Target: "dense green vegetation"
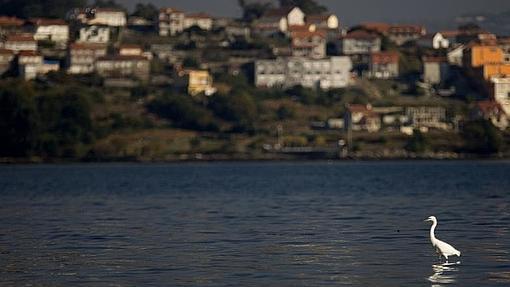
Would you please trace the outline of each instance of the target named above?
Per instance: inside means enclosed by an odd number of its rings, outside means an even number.
[[[0,133],[3,139],[0,144],[0,152],[1,156],[24,157],[34,155],[45,157],[69,157],[74,158],[83,156],[82,145],[90,144],[93,140],[91,113],[89,100],[83,92],[71,87],[64,89],[59,89],[44,91],[38,95],[35,88],[32,84],[15,80],[10,80],[0,84],[0,104],[2,108],[0,115]]]

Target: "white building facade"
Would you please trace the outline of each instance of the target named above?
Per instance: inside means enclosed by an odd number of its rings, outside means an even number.
[[[494,100],[495,101],[500,104],[507,115],[510,115],[510,78],[502,77],[494,77],[491,79],[493,94],[492,96]]]
[[[94,26],[89,26],[80,28],[79,37],[79,42],[88,43],[101,43],[105,44],[109,42],[110,40],[110,28],[107,26],[102,26],[92,25]]]
[[[319,88],[323,89],[342,88],[348,86],[350,83],[352,64],[350,57],[341,56],[339,57],[333,57],[322,59],[314,59],[298,57],[280,58],[273,60],[260,60],[255,62],[255,85],[258,87],[291,87],[297,85],[310,88]]]
[[[161,8],[159,14],[158,22],[159,34],[161,36],[173,36],[183,31],[184,29],[185,14],[181,11],[173,8]]]
[[[93,11],[93,18],[87,22],[90,25],[104,25],[114,27],[122,27],[126,26],[127,20],[126,14],[124,11],[116,9],[98,8]]]
[[[38,41],[44,40],[48,40],[60,44],[66,44],[69,39],[69,26],[65,21],[57,19],[33,19],[32,22],[35,28],[34,39]]]

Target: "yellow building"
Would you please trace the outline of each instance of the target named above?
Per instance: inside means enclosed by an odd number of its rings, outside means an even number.
[[[187,70],[186,73],[188,77],[188,94],[194,96],[203,93],[208,96],[213,94],[217,91],[213,86],[213,79],[209,72],[204,70]]]
[[[489,80],[493,78],[494,77],[510,77],[510,64],[506,64],[500,63],[502,64],[487,64],[483,65],[482,69],[483,73],[483,76],[485,80]]]
[[[481,45],[474,45],[469,49],[467,49],[467,53],[468,53],[466,58],[467,62],[466,63],[469,67],[474,68],[480,67],[489,64],[498,64],[503,63],[504,59],[504,54],[503,50],[499,47],[490,45],[491,46]]]

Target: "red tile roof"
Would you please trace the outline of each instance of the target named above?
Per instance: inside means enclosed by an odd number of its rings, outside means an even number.
[[[505,113],[503,108],[502,107],[498,102],[489,100],[485,100],[487,101],[480,101],[476,103],[476,107],[485,115],[504,113]]]
[[[380,37],[380,36],[374,33],[369,32],[364,30],[357,30],[347,33],[347,35],[343,36],[343,38],[348,39],[368,40],[374,40]]]
[[[432,63],[443,63],[448,62],[447,58],[446,57],[436,56],[424,56],[423,58],[423,62]]]
[[[426,31],[426,30],[423,26],[417,25],[405,25],[400,24],[396,25],[391,25],[388,31],[388,33],[398,34],[399,33],[408,33],[421,34],[423,35]]]
[[[290,25],[288,28],[288,32],[293,32],[304,31],[311,31],[311,25]]]
[[[0,26],[21,26],[23,25],[25,21],[21,19],[14,17],[0,16]]]
[[[445,37],[454,37],[458,36],[461,32],[457,30],[448,30],[444,31],[440,31],[439,33]]]
[[[34,25],[41,26],[60,25],[66,25],[67,27],[67,23],[64,20],[60,19],[39,18],[38,18],[32,18],[28,20],[28,22]]]
[[[28,57],[37,56],[41,56],[38,52],[32,51],[23,50],[18,53],[19,56]]]
[[[398,52],[394,52],[390,51],[388,52],[380,52],[372,53],[371,56],[371,63],[376,64],[394,64],[399,62],[399,56]]]
[[[188,14],[187,13],[186,18],[201,19],[209,19],[213,18],[209,15],[205,13],[191,13],[193,14]]]
[[[386,34],[388,31],[391,25],[386,23],[378,22],[365,22],[361,24],[360,23],[360,27],[364,29],[376,32],[383,34]]]
[[[313,15],[308,15],[306,16],[306,20],[307,22],[318,23],[325,21],[327,21],[331,16],[335,16],[332,14],[315,14]]]
[[[35,42],[33,35],[29,34],[14,34],[12,35],[8,35],[6,41],[7,42]]]
[[[291,33],[291,38],[294,39],[305,39],[309,38],[316,37],[326,38],[326,33],[322,31],[313,31],[315,32],[307,31],[295,31]]]
[[[167,8],[162,8],[158,11],[160,11],[160,13],[165,13],[169,14],[174,13],[184,13],[184,12],[178,9],[170,7],[165,7]]]
[[[372,111],[372,109],[371,105],[352,104],[351,105],[350,103],[347,107],[348,111],[353,112],[359,113],[363,113]]]
[[[13,55],[14,53],[13,51],[6,49],[0,48],[0,54],[5,55]]]
[[[105,49],[108,47],[104,44],[94,43],[73,43],[71,44],[70,45],[70,49],[73,50],[98,50]]]

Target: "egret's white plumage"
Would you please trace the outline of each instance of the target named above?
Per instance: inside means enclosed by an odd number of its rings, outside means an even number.
[[[435,216],[430,216],[429,218],[424,221],[429,221],[433,222],[433,223],[430,230],[430,239],[433,246],[436,250],[440,257],[443,256],[448,262],[448,257],[451,256],[461,256],[461,252],[459,251],[449,244],[436,238],[435,235],[435,229],[437,225],[437,220]]]

